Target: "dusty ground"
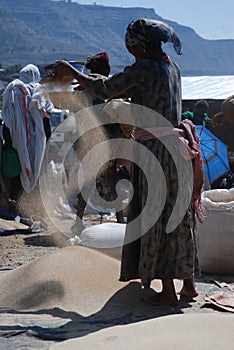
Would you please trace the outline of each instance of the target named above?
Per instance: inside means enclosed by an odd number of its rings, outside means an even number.
[[[53,226],[44,232],[28,234],[15,234],[7,236],[0,236],[0,269],[13,269],[28,262],[30,262],[42,256],[58,249],[65,244],[65,240],[63,239],[62,235],[58,234]]]
[[[0,273],[4,273],[4,270],[9,270],[14,269],[21,265],[31,262],[46,254],[49,254],[66,246],[69,238],[65,236],[55,228],[48,218],[43,218],[48,227],[44,232],[27,234],[16,234],[5,236],[0,236]],[[56,343],[56,339],[39,339],[38,337],[30,336],[30,332],[24,331],[31,327],[33,329],[39,325],[49,328],[52,327],[57,327],[63,324],[64,320],[57,317],[47,320],[48,316],[33,314],[26,315],[15,311],[6,312],[3,310],[0,315],[2,325],[0,328],[0,350],[7,350],[34,349],[49,350],[52,345]],[[226,281],[227,276],[209,276],[203,275],[196,280],[199,292],[199,296],[196,301],[187,306],[180,305],[180,309],[175,309],[173,313],[225,313],[225,311],[214,307],[205,303],[204,298],[207,292],[219,289],[215,283],[215,280],[222,281]],[[89,226],[100,223],[100,216],[96,215],[86,215],[84,219],[85,226]],[[103,218],[103,222],[108,221],[112,221],[116,222],[115,216]],[[162,316],[166,313],[163,308],[158,311],[158,316]],[[230,280],[230,276],[227,282],[234,282],[234,275]]]
[[[68,238],[60,232],[58,230],[51,222],[48,218],[42,218],[48,226],[44,232],[37,233],[23,234],[14,234],[6,236],[0,236],[0,270],[6,270],[13,269],[19,266],[32,261],[46,254],[48,254],[68,245]],[[89,226],[100,223],[100,216],[90,214],[85,216],[84,220],[85,226]],[[104,217],[102,222],[109,221],[116,221],[115,215],[111,217]],[[9,227],[11,223],[9,220]]]
[[[13,234],[5,236],[0,236],[0,274],[14,269],[20,266],[31,262],[43,256],[51,253],[68,245],[68,237],[64,236],[51,222],[48,218],[42,218],[48,226],[46,230],[40,233],[22,234]],[[47,321],[46,317],[32,315],[26,316],[13,311],[8,314],[7,312],[1,312],[1,304],[0,306],[0,317],[1,321],[0,332],[0,350],[18,350],[23,349],[27,350],[36,349],[47,350],[56,342],[48,340],[49,341],[30,336],[24,332],[17,330],[18,325],[17,320],[23,325],[31,324],[32,328],[41,324],[48,327],[52,325],[51,320]],[[100,223],[100,215],[86,215],[84,219],[85,226],[89,226]],[[15,224],[11,221],[0,221],[0,227],[8,226],[12,228],[16,227],[27,228],[25,225]],[[103,222],[108,221],[116,221],[115,215],[114,217],[103,218]],[[60,326],[61,319],[55,317],[55,326],[57,321]],[[28,320],[24,320],[25,316]]]

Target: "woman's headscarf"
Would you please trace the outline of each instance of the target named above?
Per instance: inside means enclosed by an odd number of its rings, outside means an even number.
[[[181,55],[182,46],[179,38],[175,32],[172,27],[163,22],[155,20],[147,19],[139,19],[134,21],[129,24],[127,28],[126,39],[126,46],[133,46],[138,45],[141,40],[147,44],[157,42],[172,42],[175,50],[178,55]]]
[[[41,78],[40,73],[38,67],[32,64],[28,64],[20,70],[19,76],[19,80],[21,80],[29,89],[30,87],[32,88],[37,84],[40,82]]]
[[[110,72],[109,57],[107,53],[106,52],[102,52],[93,56],[89,56],[87,59],[87,63],[85,64],[86,68],[90,69],[91,73],[95,73],[100,74],[106,76],[108,76]]]

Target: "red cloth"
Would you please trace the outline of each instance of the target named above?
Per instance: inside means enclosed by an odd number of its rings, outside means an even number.
[[[99,53],[93,56],[89,56],[85,65],[90,71],[92,73],[100,74],[106,76],[108,76],[110,72],[109,57],[109,55],[105,52],[101,52],[103,53]]]
[[[201,197],[202,193],[204,189],[204,167],[201,153],[200,144],[200,138],[197,133],[195,125],[190,120],[186,119],[180,123],[179,128],[183,130],[184,134],[183,138],[188,141],[189,152],[193,161],[194,188],[193,189],[193,206],[197,217],[202,224],[204,222],[205,210],[202,204]]]
[[[180,123],[178,128],[169,127],[165,127],[145,128],[146,129],[137,128],[135,129],[134,136],[135,140],[148,140],[162,137],[172,135],[178,135],[178,145],[181,155],[187,160],[193,160],[193,168],[194,182],[192,199],[193,201],[193,206],[196,216],[202,224],[204,221],[205,210],[202,204],[201,197],[204,187],[204,169],[203,162],[201,154],[200,145],[200,138],[196,132],[196,128],[194,124],[190,120],[186,119]]]

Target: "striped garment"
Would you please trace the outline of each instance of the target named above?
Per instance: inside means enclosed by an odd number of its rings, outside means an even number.
[[[166,227],[177,197],[178,187],[178,175],[174,162],[170,153],[159,139],[134,141],[146,146],[159,161],[164,172],[167,185],[166,199],[164,208],[156,223],[141,237],[142,225],[153,217],[157,210],[157,201],[160,201],[161,191],[161,184],[157,182],[157,174],[150,160],[150,151],[146,155],[137,154],[137,159],[142,161],[145,167],[145,173],[155,180],[152,188],[148,188],[147,180],[142,171],[136,164],[132,163],[131,178],[134,189],[133,198],[129,206],[128,221],[122,255],[120,280],[125,281],[140,278],[144,287],[149,287],[154,278],[167,279],[184,279],[200,273],[196,249],[196,226],[194,210],[190,204],[180,224],[170,234],[166,233]],[[155,59],[144,59],[135,63],[123,71],[108,78],[91,78],[87,83],[88,88],[98,97],[108,99],[120,97],[130,97],[132,103],[144,106],[161,114],[172,126],[177,127],[181,119],[181,80],[179,68],[172,60],[157,58]],[[136,232],[132,232],[130,223],[143,211],[149,191],[155,194],[154,205],[147,210],[142,217],[142,224],[135,226]],[[190,174],[184,174],[184,191],[190,190],[185,178]],[[160,125],[155,117],[155,125],[146,125],[150,127],[156,127]],[[139,238],[129,243],[133,235]]]

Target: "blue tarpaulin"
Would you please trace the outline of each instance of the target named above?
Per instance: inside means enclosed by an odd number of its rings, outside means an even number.
[[[210,131],[201,125],[196,125],[197,134],[199,135],[200,139],[200,144],[203,162],[204,162],[204,171],[209,180],[211,184],[216,180],[220,178],[230,171],[228,157],[228,147],[218,138]]]

